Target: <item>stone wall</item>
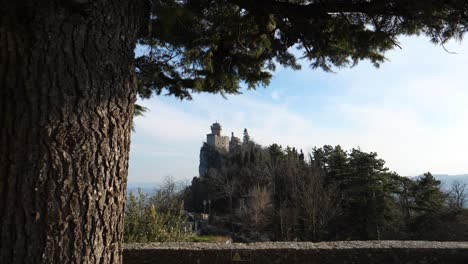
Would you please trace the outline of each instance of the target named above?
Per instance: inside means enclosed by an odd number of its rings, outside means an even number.
[[[229,151],[229,137],[227,136],[223,136],[212,134],[207,134],[207,144],[216,148],[220,150],[227,151],[225,152]]]
[[[415,241],[349,241],[345,242],[325,242],[321,243],[299,242],[277,242],[242,244],[237,243],[231,244],[197,243],[164,243],[142,244],[129,244],[124,247],[124,264],[227,264],[231,263],[246,264],[273,264],[277,263],[298,264],[308,263],[315,264],[340,263],[376,263],[380,264],[391,263],[420,264],[418,263],[463,264],[468,264],[468,242],[437,242]]]

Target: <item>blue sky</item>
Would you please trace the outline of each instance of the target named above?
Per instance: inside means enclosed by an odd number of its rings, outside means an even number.
[[[385,54],[389,60],[378,69],[367,62],[361,62],[357,67],[338,69],[335,74],[310,69],[305,61],[301,71],[278,68],[269,87],[243,91],[243,95],[229,96],[227,100],[219,95],[205,94],[195,94],[193,101],[180,101],[173,97],[159,96],[138,102],[150,109],[144,116],[135,118],[136,130],[132,136],[129,176],[129,183],[161,182],[167,175],[177,180],[188,181],[198,174],[199,151],[211,124],[216,120],[223,125],[223,134],[228,135],[232,132],[240,136],[245,127],[255,141],[265,146],[274,143],[293,146],[308,152],[315,146],[340,145],[346,149],[358,147],[365,151],[376,151],[390,169],[406,176],[418,175],[429,170],[434,173],[459,174],[468,173],[468,42],[450,43],[445,47],[459,54],[454,55],[447,53],[442,47],[431,44],[426,37],[400,38],[401,50],[397,49]]]

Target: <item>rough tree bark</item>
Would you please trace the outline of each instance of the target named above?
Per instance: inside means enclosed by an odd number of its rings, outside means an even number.
[[[136,92],[133,62],[136,36],[141,20],[141,1],[123,0],[49,0],[29,1],[3,0],[0,9],[0,227],[0,263],[121,263],[124,210],[131,125]]]

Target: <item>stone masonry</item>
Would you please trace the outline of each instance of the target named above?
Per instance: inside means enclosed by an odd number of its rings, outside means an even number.
[[[274,242],[243,244],[238,243],[228,244],[206,243],[171,243],[127,244],[124,249],[124,264],[148,264],[153,263],[176,264],[227,264],[231,263],[244,264],[273,264],[277,263],[294,264],[330,264],[334,263],[359,264],[371,263],[380,264],[388,263],[421,264],[435,263],[440,264],[468,264],[468,242],[440,242],[418,241],[345,241],[343,242],[323,242],[319,243],[303,242]]]

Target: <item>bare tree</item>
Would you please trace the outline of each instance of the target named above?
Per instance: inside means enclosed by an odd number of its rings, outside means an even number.
[[[240,182],[237,177],[231,177],[228,172],[229,171],[223,170],[219,171],[214,169],[209,169],[208,176],[210,180],[210,185],[214,187],[214,191],[213,196],[218,199],[220,198],[224,198],[228,199],[230,213],[233,213],[233,202],[234,196],[238,188]]]
[[[175,213],[180,209],[180,205],[183,205],[183,201],[182,190],[184,186],[181,182],[177,182],[170,176],[166,176],[161,186],[156,189],[155,190],[154,194],[150,197],[149,202],[155,206],[158,210],[167,213]]]
[[[322,181],[319,169],[309,168],[309,172],[297,179],[297,189],[299,202],[302,212],[299,216],[304,223],[307,232],[311,239],[316,240],[318,239],[318,230],[325,228],[329,222],[336,214],[338,206],[338,201],[335,189],[331,187],[325,187]]]
[[[272,204],[271,193],[266,187],[262,186],[255,186],[249,191],[247,199],[247,215],[252,223],[257,227],[264,226],[267,224],[267,218],[271,209],[272,209]]]
[[[448,201],[447,201],[450,208],[460,209],[464,207],[466,203],[467,197],[467,186],[466,184],[459,181],[455,181],[452,185],[450,190],[448,194]]]

